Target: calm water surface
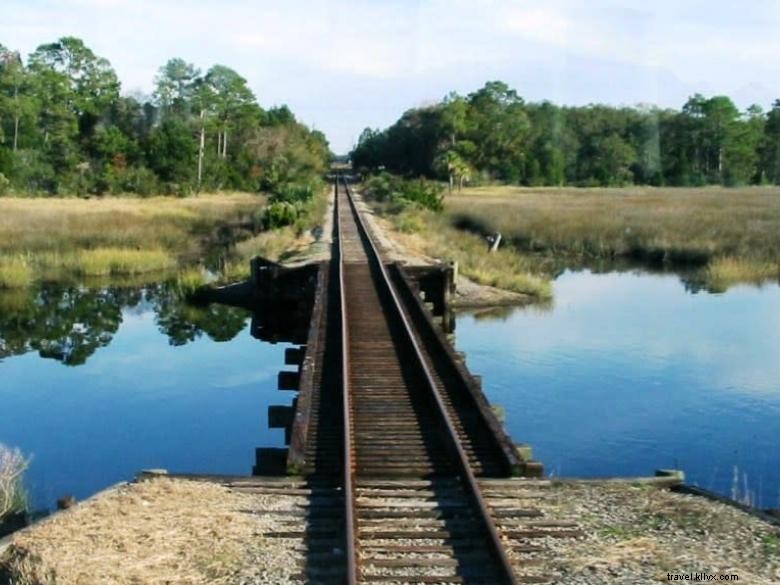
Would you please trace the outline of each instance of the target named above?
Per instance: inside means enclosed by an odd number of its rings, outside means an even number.
[[[463,315],[458,318],[457,345],[467,353],[470,370],[483,375],[490,401],[505,408],[509,431],[517,441],[530,442],[550,474],[573,476],[646,475],[661,467],[683,468],[692,482],[728,494],[746,495],[763,507],[780,507],[780,288],[737,287],[724,294],[690,293],[677,277],[630,273],[565,272],[556,282],[554,307],[510,310],[497,315]],[[276,391],[276,373],[283,368],[283,344],[271,345],[251,337],[248,311],[217,306],[202,310],[184,305],[165,285],[130,289],[49,288],[29,295],[0,295],[0,442],[17,446],[34,458],[26,481],[36,507],[49,507],[64,493],[85,497],[144,468],[165,468],[175,471],[251,474],[255,447],[281,447],[284,431],[267,428],[267,406],[291,403],[290,395]]]
[[[563,273],[555,282],[555,301],[551,309],[516,309],[493,315],[460,315],[457,324],[457,346],[467,353],[470,370],[484,376],[484,387],[491,401],[505,408],[507,427],[515,440],[530,443],[550,474],[570,476],[648,475],[661,466],[685,469],[689,482],[744,499],[748,497],[761,507],[780,507],[780,287],[774,284],[760,288],[739,286],[723,294],[691,293],[676,276],[633,273],[594,274],[584,271]]]
[[[115,482],[131,479],[140,469],[161,468],[177,471],[251,474],[255,447],[283,446],[284,431],[267,428],[267,406],[290,403],[290,395],[276,391],[276,373],[283,368],[284,344],[273,345],[256,340],[250,336],[248,311],[216,306],[204,310],[186,306],[164,285],[141,289],[47,289],[29,297],[0,297],[0,442],[18,447],[33,457],[26,483],[36,507],[50,508],[58,497],[70,493],[81,499]]]

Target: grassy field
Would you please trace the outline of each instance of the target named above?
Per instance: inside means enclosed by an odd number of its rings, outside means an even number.
[[[61,198],[23,199],[10,198],[0,199],[0,288],[26,287],[36,280],[55,280],[76,276],[82,277],[127,275],[156,272],[197,264],[225,226],[247,226],[253,223],[265,202],[264,197],[250,194],[203,195],[184,199],[164,197],[142,199],[138,198],[83,199]]]
[[[481,235],[500,232],[510,246],[519,251],[582,259],[627,258],[673,266],[701,266],[713,288],[724,289],[735,282],[758,282],[778,279],[780,256],[780,188],[753,188],[735,189],[713,188],[690,189],[640,188],[612,189],[539,189],[504,187],[484,187],[467,189],[447,197],[445,212],[449,224]]]

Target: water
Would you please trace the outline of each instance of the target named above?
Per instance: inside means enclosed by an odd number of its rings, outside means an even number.
[[[724,294],[694,293],[675,276],[626,273],[566,272],[556,280],[554,307],[509,310],[490,315],[458,317],[457,346],[467,352],[469,368],[482,376],[490,401],[505,408],[509,431],[516,440],[531,443],[537,456],[554,476],[644,476],[661,467],[684,468],[690,481],[731,496],[737,469],[737,495],[764,507],[780,507],[780,287],[737,287]],[[142,288],[47,288],[32,294],[0,294],[0,441],[34,456],[26,481],[36,508],[51,507],[57,498],[68,493],[82,498],[147,468],[206,473],[251,474],[255,447],[283,447],[284,432],[267,428],[267,407],[291,402],[290,395],[276,391],[276,373],[283,368],[284,344],[270,345],[250,336],[248,311],[214,305],[205,310],[186,306],[165,284]]]
[[[81,499],[111,484],[132,478],[139,470],[153,468],[206,473],[250,474],[255,461],[254,447],[284,446],[284,431],[267,429],[266,414],[269,405],[290,403],[291,397],[276,391],[276,374],[283,367],[284,344],[271,345],[252,338],[248,327],[250,315],[246,310],[217,306],[201,309],[185,305],[168,286],[156,285],[148,288],[91,290],[47,288],[33,295],[0,296],[0,442],[20,448],[33,459],[25,480],[35,508],[51,508],[57,498],[70,493]]]
[[[508,310],[492,316],[462,315],[457,320],[457,346],[467,353],[470,370],[484,376],[484,388],[492,403],[505,407],[507,428],[515,440],[530,443],[550,474],[561,476],[623,476],[652,474],[655,469],[666,467],[685,469],[689,482],[766,507],[780,506],[780,286],[736,287],[723,294],[693,293],[676,276],[635,273],[600,273],[566,271],[555,282],[555,305],[546,309],[531,308]]]

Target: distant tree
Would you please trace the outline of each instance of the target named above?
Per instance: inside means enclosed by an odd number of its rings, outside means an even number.
[[[120,82],[110,64],[106,59],[96,56],[81,40],[74,37],[64,37],[56,42],[39,46],[29,57],[29,66],[34,73],[47,69],[58,73],[67,85],[67,104],[83,125],[82,132],[87,133],[95,123],[119,97]]]
[[[296,123],[296,119],[289,107],[285,105],[276,106],[269,109],[266,114],[266,125],[273,126],[288,126]]]
[[[187,62],[180,58],[172,58],[161,67],[155,77],[155,90],[153,96],[156,103],[165,113],[174,112],[181,114],[187,113],[188,103],[192,96],[193,84],[201,72],[192,64]]]
[[[191,184],[193,180],[193,170],[197,165],[198,149],[192,138],[191,130],[187,123],[175,117],[168,117],[149,136],[147,165],[165,182],[181,184]]]
[[[228,137],[232,126],[252,116],[257,110],[256,99],[252,91],[247,85],[247,81],[232,69],[221,65],[215,65],[206,73],[205,82],[210,89],[215,116],[218,122],[217,139],[217,155],[223,159],[227,159]]]
[[[456,180],[458,185],[458,189],[462,190],[463,184],[471,178],[471,170],[469,164],[454,150],[447,150],[441,154],[437,160],[437,165],[443,174],[448,176],[449,192],[452,193]]]
[[[27,75],[19,53],[8,50],[0,44],[0,139],[5,135],[4,120],[10,120],[10,128],[12,150],[14,154],[18,149],[21,122],[23,118],[31,119],[34,114],[34,104],[29,95]]]
[[[780,100],[776,100],[773,105],[772,109],[767,114],[763,137],[760,150],[762,171],[765,178],[768,182],[776,185],[780,184]]]

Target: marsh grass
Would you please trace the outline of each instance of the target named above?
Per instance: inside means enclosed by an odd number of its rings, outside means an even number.
[[[705,275],[716,279],[721,286],[739,282],[759,282],[776,275],[780,254],[780,187],[730,189],[714,187],[694,189],[652,188],[603,189],[483,187],[467,189],[448,198],[445,210],[450,223],[458,228],[483,235],[500,232],[510,245],[521,251],[591,259],[628,258],[674,266],[710,266]]]
[[[32,303],[32,292],[30,288],[17,288],[9,289],[0,287],[0,314],[5,313],[23,313],[27,311]]]
[[[177,274],[175,282],[178,291],[180,295],[185,296],[192,294],[198,289],[206,284],[207,281],[204,269],[199,267],[191,267],[182,270]]]
[[[488,244],[484,238],[476,234],[463,232],[449,225],[446,219],[432,212],[411,208],[391,217],[400,238],[406,247],[422,252],[426,255],[457,262],[461,274],[478,283],[528,295],[541,299],[549,299],[552,295],[552,287],[548,276],[535,272],[531,263],[521,254],[510,248],[502,248],[490,253]]]
[[[29,287],[32,283],[34,278],[32,268],[26,257],[17,254],[16,256],[0,257],[0,289],[16,289]]]
[[[267,259],[275,261],[279,260],[294,247],[296,242],[300,236],[298,235],[293,227],[283,227],[275,230],[264,232],[254,237],[243,241],[236,245],[236,252],[238,259],[242,259],[247,261],[254,256],[261,256]]]
[[[227,224],[248,225],[265,201],[265,197],[249,194],[220,194],[178,199],[164,197],[95,199],[89,200],[64,198],[28,199],[0,199],[0,258],[0,286],[28,286],[36,279],[56,280],[75,275],[87,277],[144,274],[190,265],[204,255],[204,247],[218,228]]]
[[[771,281],[777,281],[780,277],[780,267],[775,263],[759,260],[728,257],[714,258],[706,268],[706,281],[713,292],[723,292],[734,285],[742,283],[760,284]]]
[[[167,252],[161,249],[154,249],[138,250],[123,248],[98,248],[80,251],[75,257],[76,261],[75,270],[86,276],[95,276],[137,274],[152,272],[159,272],[171,268],[176,265],[176,260]]]

